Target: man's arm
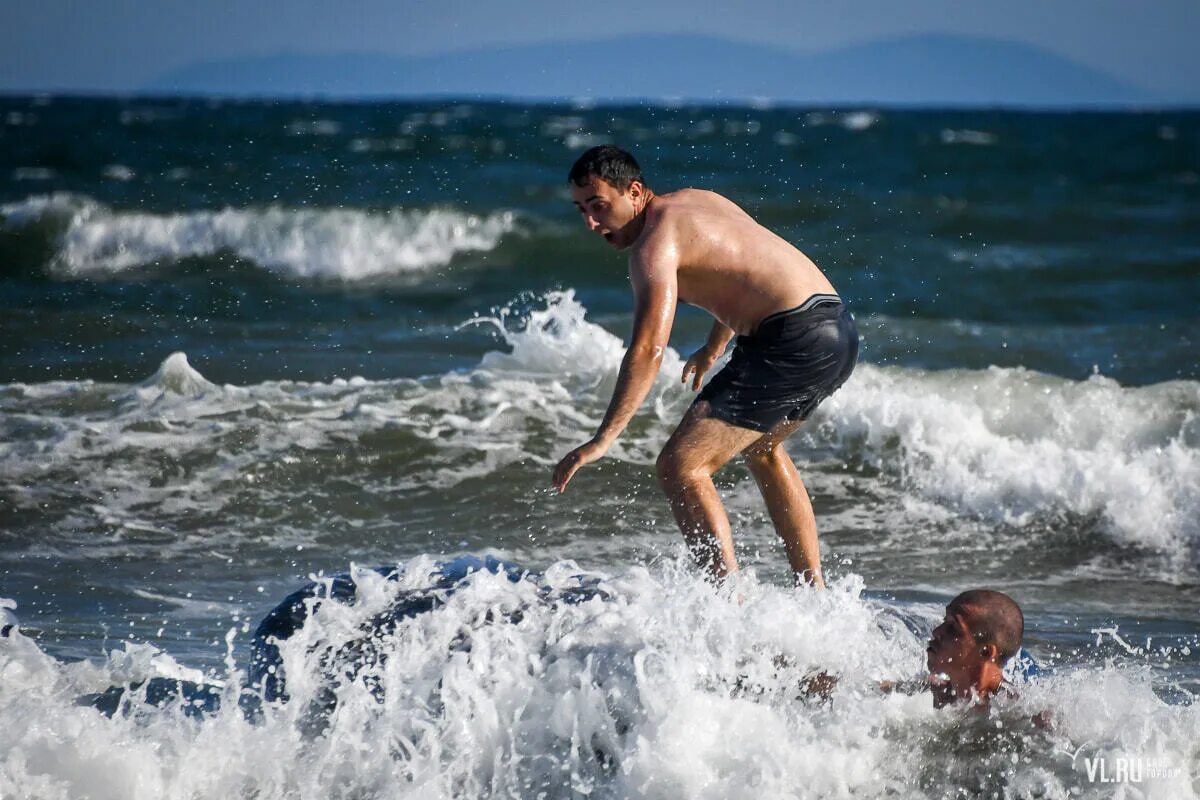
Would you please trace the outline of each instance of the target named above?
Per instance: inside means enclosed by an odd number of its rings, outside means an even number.
[[[734,335],[734,330],[715,319],[705,344],[689,357],[684,366],[682,373],[682,382],[687,383],[689,375],[692,375],[692,391],[698,390],[704,376],[724,353],[729,342]]]
[[[662,269],[654,271],[636,263],[630,267],[635,299],[634,329],[631,343],[623,358],[615,388],[606,413],[594,439],[610,446],[625,429],[651,389],[660,367],[668,343],[677,305],[677,289],[674,271]]]
[[[669,257],[636,254],[631,258],[630,273],[635,300],[634,328],[631,343],[623,358],[614,392],[603,420],[595,436],[588,442],[567,454],[554,470],[553,485],[561,493],[579,468],[600,458],[624,430],[652,387],[665,353],[675,314],[677,302],[677,282],[675,265]]]
[[[705,345],[705,347],[719,355],[723,354],[729,342],[734,337],[734,331],[730,328],[718,320],[714,320],[714,322]]]

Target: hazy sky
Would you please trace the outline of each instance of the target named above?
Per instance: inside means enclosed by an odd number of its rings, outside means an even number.
[[[1027,42],[1063,55],[1161,95],[1196,97],[1200,63],[1200,0],[857,0],[716,2],[711,0],[617,0],[610,2],[555,0],[295,0],[273,3],[220,0],[5,0],[0,3],[0,90],[47,89],[129,90],[142,86],[167,69],[203,59],[276,53],[365,51],[410,55],[487,45],[605,37],[626,32],[701,33],[810,51],[880,38],[926,32],[973,34]]]

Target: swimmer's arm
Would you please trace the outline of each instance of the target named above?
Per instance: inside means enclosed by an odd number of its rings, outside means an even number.
[[[838,676],[822,671],[814,675],[809,676],[801,680],[799,687],[803,698],[815,698],[823,700],[830,698],[837,686],[839,680]]]
[[[807,676],[801,680],[798,687],[803,698],[829,699],[839,684],[839,677],[822,671],[812,675]],[[878,690],[884,694],[898,693],[905,694],[918,694],[928,689],[928,682],[921,679],[895,681],[891,680],[878,681]]]
[[[884,680],[879,682],[878,687],[879,691],[884,694],[900,693],[901,694],[912,695],[921,693],[929,689],[929,681],[924,678],[917,678],[906,680]]]
[[[591,440],[567,454],[554,470],[553,485],[561,493],[579,468],[600,458],[625,429],[651,389],[662,362],[673,324],[677,301],[677,283],[675,266],[668,250],[667,254],[636,253],[631,257],[630,274],[635,300],[635,318],[631,343],[622,361],[615,389],[602,423]]]

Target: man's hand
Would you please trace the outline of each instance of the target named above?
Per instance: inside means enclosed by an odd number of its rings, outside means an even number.
[[[690,372],[695,374],[692,380],[692,391],[698,390],[704,376],[721,356],[723,352],[715,352],[707,344],[699,349],[689,357],[683,368],[681,381],[687,383]]]
[[[569,452],[557,465],[553,474],[553,486],[560,494],[564,492],[567,485],[578,469],[601,458],[608,451],[608,445],[604,444],[593,439]]]

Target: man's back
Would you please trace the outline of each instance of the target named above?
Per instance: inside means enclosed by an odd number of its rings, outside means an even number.
[[[770,314],[797,306],[814,294],[835,294],[834,288],[812,261],[794,246],[761,225],[730,200],[712,191],[686,189],[654,197],[646,209],[646,227],[634,247],[634,263],[652,253],[672,253],[676,262],[679,299],[702,308],[739,334],[750,334],[759,321]]]

